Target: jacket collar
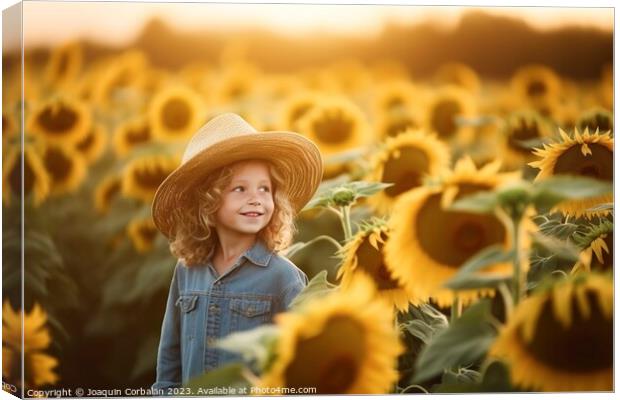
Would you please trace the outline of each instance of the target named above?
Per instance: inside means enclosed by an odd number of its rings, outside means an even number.
[[[243,256],[255,264],[262,267],[267,267],[269,263],[272,253],[261,239],[257,239],[253,247],[246,251]]]
[[[273,253],[268,249],[262,239],[257,238],[256,243],[241,256],[246,258],[253,263],[259,266],[263,267],[267,267]],[[208,260],[211,260],[215,251],[214,247],[209,253],[207,257]]]

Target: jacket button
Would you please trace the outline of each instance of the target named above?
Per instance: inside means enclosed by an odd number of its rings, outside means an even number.
[[[207,338],[207,344],[211,346],[214,344],[215,340],[215,338],[210,336],[210,337]]]
[[[219,309],[219,307],[218,306],[214,304],[209,307],[209,311],[213,312],[217,312]]]

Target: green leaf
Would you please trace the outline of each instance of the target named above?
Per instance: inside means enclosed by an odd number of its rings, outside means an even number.
[[[436,334],[428,345],[424,347],[416,362],[414,382],[421,383],[441,373],[446,369],[474,363],[485,355],[496,334],[494,329],[490,323],[491,311],[491,302],[487,299],[483,299],[466,310],[460,318],[453,322],[450,326]]]
[[[216,388],[220,387],[249,388],[251,383],[243,376],[244,365],[240,363],[232,363],[210,371],[190,380],[183,386],[192,389],[193,395],[206,395],[209,393],[201,393],[200,389]]]
[[[442,379],[442,383],[433,387],[432,390],[433,393],[479,393],[514,392],[518,390],[511,385],[508,369],[506,365],[498,361],[494,361],[488,365],[482,375],[482,379],[473,380],[468,382],[461,377],[453,377]],[[452,372],[451,375],[458,375]]]
[[[497,288],[500,284],[508,281],[512,278],[512,274],[501,274],[496,273],[492,274],[479,275],[479,274],[466,276],[461,278],[454,278],[444,285],[444,286],[453,290],[462,290],[488,288]]]
[[[534,183],[534,188],[533,201],[539,212],[545,212],[549,210],[558,203],[565,200],[577,200],[599,196],[611,193],[613,190],[612,183],[582,176],[559,175],[550,177]]]
[[[136,355],[136,361],[132,369],[130,379],[134,380],[146,373],[155,369],[156,365],[159,340],[159,334],[155,335],[151,335],[145,339],[142,340]]]
[[[481,250],[465,262],[454,277],[444,284],[445,287],[456,290],[490,287],[495,287],[504,281],[511,278],[511,275],[499,274],[488,275],[474,274],[478,271],[491,265],[510,261],[514,256],[514,251],[505,251],[502,245],[492,245]]]
[[[445,315],[426,303],[423,303],[418,306],[411,305],[409,310],[408,317],[404,322],[400,324],[400,329],[405,329],[408,333],[422,341],[423,343],[427,343],[431,340],[435,333],[448,326],[448,321]]]
[[[492,191],[482,191],[469,196],[466,196],[455,201],[448,208],[449,210],[460,211],[482,214],[492,213],[498,205],[498,200],[497,193]]]
[[[257,366],[262,371],[268,364],[272,355],[272,350],[278,336],[279,331],[277,326],[273,324],[265,324],[254,329],[233,333],[215,342],[214,346],[231,352],[240,354],[244,360]]]
[[[564,260],[569,263],[573,264],[578,261],[580,254],[580,249],[567,239],[561,240],[551,236],[544,235],[539,233],[534,233],[534,239],[536,244],[542,246],[545,250],[554,255],[559,259]]]
[[[614,206],[613,202],[608,202],[610,203],[604,203],[587,209],[588,212],[594,212],[609,211],[613,212]]]
[[[292,310],[297,310],[302,309],[307,302],[313,299],[323,297],[338,287],[332,284],[327,281],[327,270],[323,270],[312,278],[308,284],[292,301],[289,307]]]

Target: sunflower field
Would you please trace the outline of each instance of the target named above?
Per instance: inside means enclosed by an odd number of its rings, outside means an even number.
[[[335,59],[321,66],[273,73],[231,48],[210,62],[193,62],[174,69],[161,67],[138,45],[93,56],[79,40],[52,47],[43,57],[24,57],[23,74],[19,63],[5,63],[2,94],[3,234],[3,381],[20,388],[49,389],[62,387],[147,388],[153,383],[160,329],[175,261],[151,218],[151,203],[157,186],[177,167],[190,136],[210,118],[224,112],[236,112],[257,129],[300,132],[319,146],[325,160],[323,181],[316,195],[298,216],[295,243],[283,253],[311,278],[309,285],[273,323],[223,338],[217,345],[243,354],[248,364],[227,365],[187,383],[189,388],[225,386],[270,389],[313,387],[319,394],[611,391],[613,387],[613,172],[614,138],[612,65],[605,65],[595,80],[575,81],[540,63],[520,64],[506,80],[488,79],[463,62],[442,63],[428,79],[413,79],[397,57],[368,63],[352,58]],[[25,366],[21,380],[22,349]]]

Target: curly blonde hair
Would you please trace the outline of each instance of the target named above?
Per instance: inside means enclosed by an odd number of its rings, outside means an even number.
[[[175,235],[170,239],[169,244],[171,253],[188,267],[203,264],[208,261],[208,256],[218,243],[218,238],[215,229],[215,215],[220,206],[223,191],[231,183],[233,172],[233,166],[237,163],[233,163],[213,171],[199,188],[192,193],[191,207],[180,207],[172,211],[175,215],[177,223]],[[280,189],[284,186],[284,176],[273,164],[267,161],[261,160],[267,164],[272,182],[272,190],[274,202],[274,211],[270,221],[257,235],[266,245],[269,250],[278,252],[286,248],[291,244],[295,229],[294,220],[295,212],[286,192]]]

